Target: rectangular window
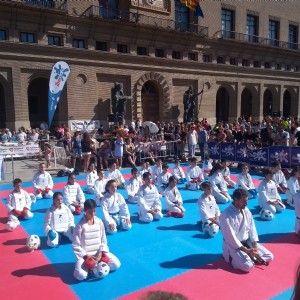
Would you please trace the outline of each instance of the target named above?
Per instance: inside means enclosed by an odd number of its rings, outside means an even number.
[[[0,40],[6,40],[7,39],[6,36],[6,31],[4,30],[0,30]]]
[[[178,51],[172,51],[172,58],[175,59],[181,59],[181,53]]]
[[[281,70],[281,64],[277,63],[276,65],[275,63],[275,69],[277,70]]]
[[[274,46],[279,46],[279,21],[269,20],[269,34],[268,32],[269,45]]]
[[[196,54],[194,53],[188,53],[188,60],[192,61],[196,61]]]
[[[299,71],[299,67],[298,66],[294,66],[294,72],[298,72]]]
[[[225,62],[224,57],[218,56],[217,59],[217,63],[220,64],[224,64]]]
[[[285,65],[285,71],[291,71],[291,66],[289,65]]]
[[[108,51],[108,49],[107,42],[97,41],[96,42],[96,50],[104,51]]]
[[[61,41],[61,37],[59,36],[55,36],[49,35],[48,38],[48,45],[60,46],[62,45]]]
[[[210,55],[205,54],[204,56],[203,54],[203,62],[211,62],[211,58]]]
[[[230,58],[230,65],[236,65],[237,63],[236,62],[236,58]]]
[[[31,43],[35,43],[35,34],[33,33],[21,32],[20,35],[20,42]]]
[[[262,67],[261,66],[261,65],[260,61],[254,61],[253,63],[253,67],[258,68]]]
[[[298,49],[298,26],[290,25],[289,26],[289,30],[288,45],[289,49]]]
[[[155,57],[164,57],[164,50],[160,49],[155,49]]]
[[[264,64],[264,68],[267,69],[271,69],[271,64],[269,62],[265,62]]]
[[[223,36],[223,37],[228,38],[234,39],[235,38],[234,29],[235,31],[234,25],[235,27],[234,20],[234,11],[225,9],[222,9],[221,14],[221,28]]]
[[[79,39],[73,39],[73,46],[74,48],[78,48],[82,49],[86,48],[85,44],[85,40]]]
[[[121,44],[117,44],[117,52],[122,53],[128,53],[128,49],[127,45]]]
[[[147,48],[145,47],[137,47],[137,55],[147,56],[148,55]]]
[[[246,28],[247,40],[250,42],[256,42],[259,40],[257,39],[258,33],[258,18],[257,16],[247,15],[247,24]]]
[[[242,61],[242,66],[247,67],[249,66],[249,64],[248,60],[244,59]]]

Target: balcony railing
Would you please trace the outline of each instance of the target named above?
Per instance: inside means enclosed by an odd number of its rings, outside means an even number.
[[[264,38],[259,36],[246,34],[232,31],[227,31],[221,30],[223,31],[219,31],[214,34],[214,38],[219,39],[231,39],[243,42],[245,42],[264,45],[274,47],[289,49],[294,50],[300,50],[300,45],[295,43],[289,43],[287,42],[274,39]]]
[[[91,6],[82,14],[86,17],[98,17],[104,19],[109,19],[123,22],[127,22],[139,24],[152,27],[161,28],[183,32],[190,32],[195,33],[203,37],[208,37],[208,28],[197,24],[191,24],[184,22],[176,21],[164,18],[160,18],[143,14],[138,12],[131,12],[108,8],[103,6]]]
[[[34,7],[47,8],[54,9],[67,10],[67,0],[13,0],[9,2],[17,2]],[[8,1],[0,0],[0,2],[6,2]]]

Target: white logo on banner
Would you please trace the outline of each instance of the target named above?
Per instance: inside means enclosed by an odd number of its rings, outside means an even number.
[[[70,120],[69,123],[69,128],[73,131],[79,130],[85,132],[92,131],[98,129],[100,126],[100,121],[98,120]]]

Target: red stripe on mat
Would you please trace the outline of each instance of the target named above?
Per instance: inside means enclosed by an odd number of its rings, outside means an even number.
[[[149,291],[165,291],[182,294],[190,300],[197,300],[202,298],[206,298],[211,300],[228,299],[232,300],[239,299],[247,300],[258,299],[268,299],[293,286],[296,271],[300,258],[300,239],[296,235],[291,233],[281,237],[265,245],[274,255],[274,260],[268,267],[254,268],[251,272],[246,274],[235,270],[222,259],[197,269],[156,284],[149,287],[123,297],[118,299],[126,300],[139,299]]]
[[[2,295],[2,299],[18,300],[23,299],[28,299],[32,300],[39,299],[78,299],[71,289],[64,283],[62,281],[55,269],[51,265],[51,264],[41,251],[30,252],[29,253],[25,247],[27,234],[25,232],[20,226],[13,232],[8,232],[5,225],[7,218],[0,217],[0,224],[1,269],[0,284],[0,295]],[[0,204],[0,215],[3,216],[7,215],[7,210],[1,202]]]

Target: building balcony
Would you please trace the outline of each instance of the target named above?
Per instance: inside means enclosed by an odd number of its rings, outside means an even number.
[[[161,18],[147,15],[141,13],[137,11],[135,12],[131,12],[108,8],[103,6],[90,6],[82,15],[86,17],[91,17],[105,19],[113,20],[123,22],[133,23],[144,26],[149,26],[155,28],[161,28],[167,30],[182,32],[187,32],[194,33],[202,37],[208,37],[208,28],[197,24],[192,24],[185,22],[176,21],[165,18]]]
[[[300,50],[300,45],[296,43],[291,43],[275,39],[271,39],[262,37],[259,36],[246,34],[233,31],[227,31],[221,30],[223,31],[218,31],[212,36],[216,39],[224,39],[233,40],[255,44],[256,44],[273,47],[288,49],[293,50]]]
[[[5,0],[0,0],[0,2],[8,4],[8,3],[13,4],[18,4],[33,7],[43,8],[52,9],[64,10],[65,12],[67,9],[67,1],[65,0],[13,0],[9,1]]]

